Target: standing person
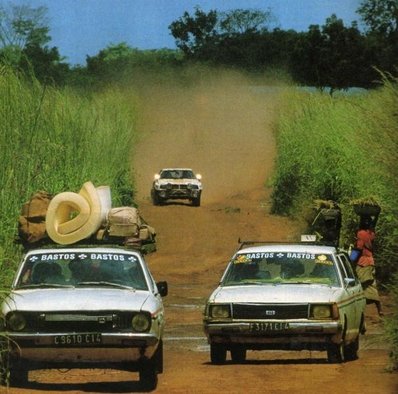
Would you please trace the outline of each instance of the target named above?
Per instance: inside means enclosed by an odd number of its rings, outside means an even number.
[[[374,224],[370,216],[362,216],[360,222],[360,227],[357,233],[356,247],[362,251],[361,255],[358,261],[357,260],[356,272],[364,290],[367,304],[375,303],[379,316],[383,316],[381,304],[376,282],[375,271],[375,264],[373,254],[373,244],[375,237]]]

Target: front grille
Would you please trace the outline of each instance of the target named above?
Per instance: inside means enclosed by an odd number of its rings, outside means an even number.
[[[131,321],[134,314],[131,312],[109,311],[89,312],[84,313],[78,311],[74,312],[65,312],[43,313],[39,312],[23,314],[28,322],[25,331],[33,331],[50,333],[63,332],[116,332],[125,329],[131,329]]]
[[[188,189],[188,185],[184,184],[180,185],[176,184],[172,184],[171,186],[172,190],[184,190]]]
[[[309,308],[309,304],[233,304],[232,315],[234,319],[304,319],[308,318]]]

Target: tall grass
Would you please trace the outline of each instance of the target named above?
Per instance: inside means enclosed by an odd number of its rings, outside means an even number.
[[[343,213],[342,231],[340,240],[341,246],[346,246],[354,241],[358,220],[350,204],[352,200],[372,197],[383,207],[377,225],[377,238],[375,247],[376,271],[382,285],[389,290],[395,306],[397,305],[398,286],[396,282],[398,278],[398,245],[396,241],[398,237],[398,122],[397,114],[398,102],[398,78],[384,78],[383,85],[380,89],[363,95],[333,97],[323,94],[307,94],[295,91],[286,94],[279,118],[277,133],[278,155],[274,179],[273,200],[273,212],[281,214],[288,214],[299,218],[316,199],[333,200],[339,203]],[[391,346],[391,355],[392,369],[398,370],[398,314],[396,310],[386,320],[386,337]]]
[[[377,258],[380,277],[386,277],[398,269],[393,258],[398,256],[398,247],[395,242],[398,229],[398,196],[396,192],[398,185],[397,164],[398,123],[395,112],[398,102],[396,86],[391,83],[376,91],[361,95],[332,97],[325,94],[308,94],[298,91],[287,93],[282,106],[277,131],[278,156],[274,181],[273,198],[273,212],[281,214],[291,214],[299,217],[311,203],[315,199],[333,200],[339,203],[343,211],[343,225],[340,243],[347,245],[352,242],[357,222],[349,201],[372,197],[383,207],[378,224]]]
[[[136,100],[133,95],[114,89],[96,92],[95,96],[78,96],[71,91],[59,90],[41,85],[35,80],[27,82],[10,70],[3,67],[0,71],[0,197],[0,208],[2,213],[0,223],[0,283],[6,283],[14,269],[20,252],[13,241],[17,230],[17,220],[23,203],[36,191],[44,190],[54,194],[64,191],[79,191],[84,182],[91,181],[97,186],[106,185],[111,186],[113,205],[132,203],[133,181],[129,174],[130,158],[136,136],[135,129],[136,120],[135,116]]]

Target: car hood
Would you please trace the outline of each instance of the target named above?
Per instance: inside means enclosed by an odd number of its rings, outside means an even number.
[[[127,289],[108,289],[103,287],[99,288],[95,288],[39,289],[20,290],[13,291],[3,304],[3,315],[11,310],[30,311],[75,311],[118,310],[139,310],[143,309],[151,311],[155,307],[149,299],[156,300],[155,297],[151,297],[151,293],[147,291],[139,291]]]
[[[337,300],[338,296],[343,290],[340,288],[318,285],[310,285],[280,284],[278,285],[254,285],[236,286],[220,287],[215,290],[209,298],[209,302],[242,303],[294,303],[323,302],[332,302]]]

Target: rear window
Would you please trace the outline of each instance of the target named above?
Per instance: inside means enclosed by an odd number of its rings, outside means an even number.
[[[237,254],[231,262],[223,278],[223,285],[237,285],[257,283],[284,283],[323,284],[333,286],[339,285],[334,259],[332,254],[322,254],[295,252],[276,252],[242,253]]]

